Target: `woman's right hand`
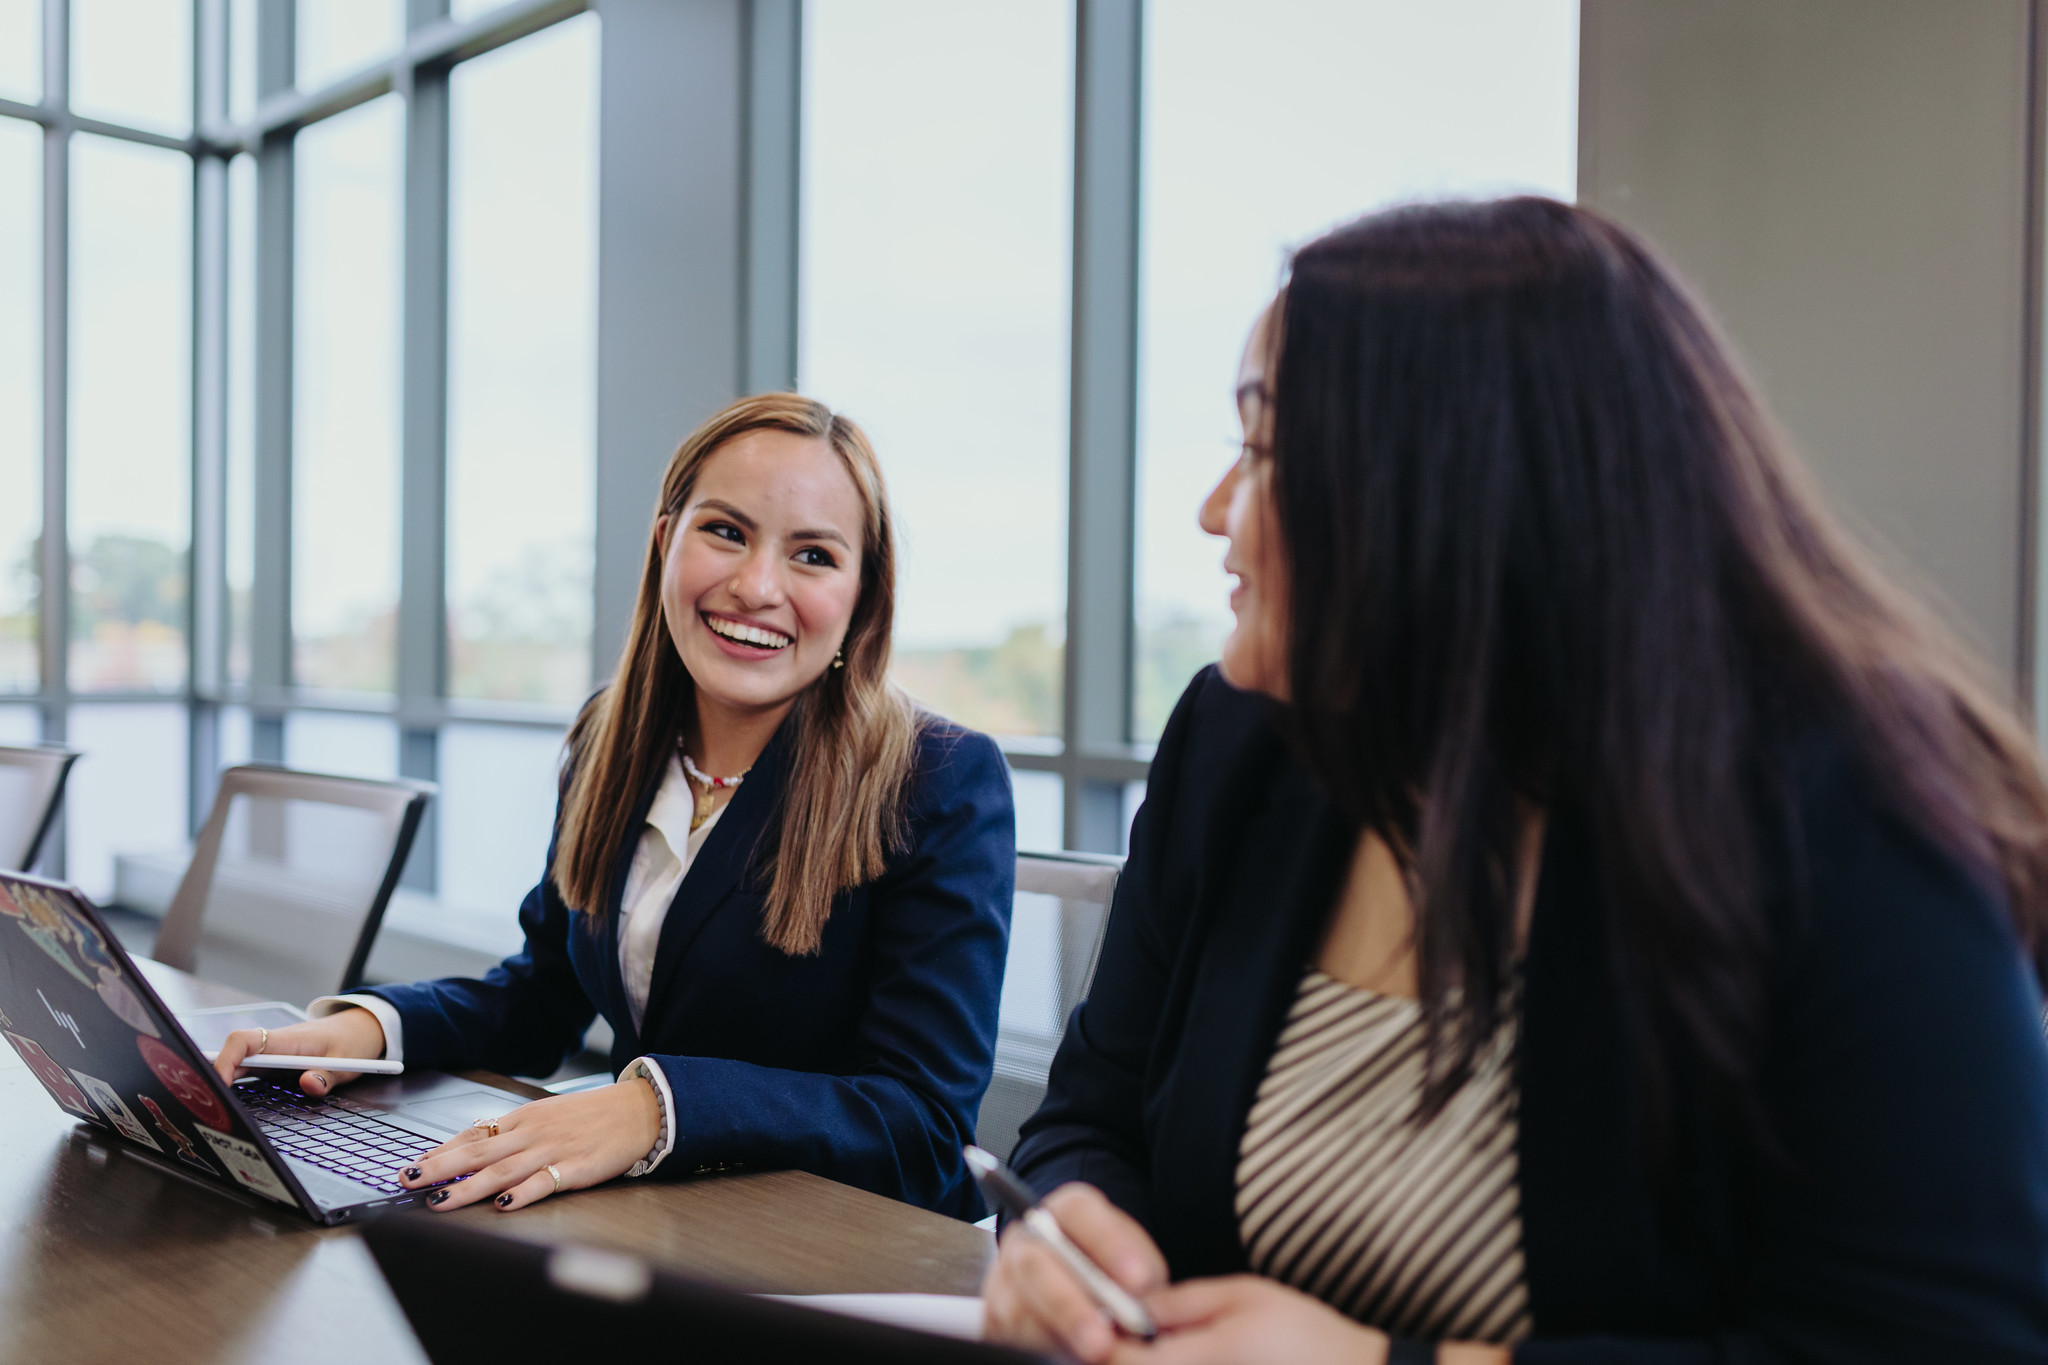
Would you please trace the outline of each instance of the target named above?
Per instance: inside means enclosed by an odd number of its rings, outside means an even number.
[[[229,1033],[220,1046],[215,1063],[220,1076],[228,1083],[252,1071],[239,1065],[245,1057],[260,1051],[278,1054],[364,1058],[382,1058],[386,1045],[382,1027],[370,1010],[351,1006],[326,1017],[270,1031],[266,1040],[261,1030],[239,1030]],[[308,1095],[323,1096],[361,1073],[309,1069],[298,1074],[298,1086]]]
[[[1056,1350],[1091,1365],[1107,1360],[1117,1339],[1111,1320],[1045,1244],[1017,1223],[1006,1228],[983,1286],[985,1338],[1040,1351]],[[1144,1228],[1091,1185],[1075,1182],[1061,1186],[1043,1199],[1067,1236],[1116,1281],[1140,1300],[1167,1286],[1166,1260]]]

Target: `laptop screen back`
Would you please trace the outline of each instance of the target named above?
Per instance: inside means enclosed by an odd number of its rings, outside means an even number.
[[[69,887],[17,874],[0,873],[0,1031],[59,1108],[213,1180],[232,1182],[268,1200],[302,1209],[303,1203],[268,1159],[239,1107],[85,900]]]

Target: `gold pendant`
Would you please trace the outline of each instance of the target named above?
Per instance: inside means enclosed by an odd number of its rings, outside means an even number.
[[[693,813],[690,827],[693,832],[702,827],[712,814],[713,805],[711,793],[707,791],[695,791]]]

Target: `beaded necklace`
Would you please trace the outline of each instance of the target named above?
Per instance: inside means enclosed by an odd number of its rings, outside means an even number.
[[[694,784],[693,793],[694,802],[690,828],[693,833],[709,819],[713,811],[713,791],[736,788],[741,784],[750,769],[733,776],[713,777],[702,771],[683,748],[679,738],[678,752],[687,777]]]

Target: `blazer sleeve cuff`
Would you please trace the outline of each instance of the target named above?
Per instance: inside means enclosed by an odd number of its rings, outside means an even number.
[[[308,1018],[325,1018],[351,1006],[369,1011],[381,1026],[385,1044],[381,1059],[403,1063],[403,1027],[401,1017],[392,1005],[378,997],[366,994],[350,994],[338,996],[323,996],[312,1001],[307,1008]]]
[[[676,1146],[676,1106],[669,1081],[663,1069],[649,1057],[643,1056],[635,1059],[622,1069],[619,1079],[623,1081],[637,1077],[646,1080],[654,1089],[660,1114],[660,1131],[653,1149],[624,1174],[628,1177],[637,1177],[652,1173]]]

